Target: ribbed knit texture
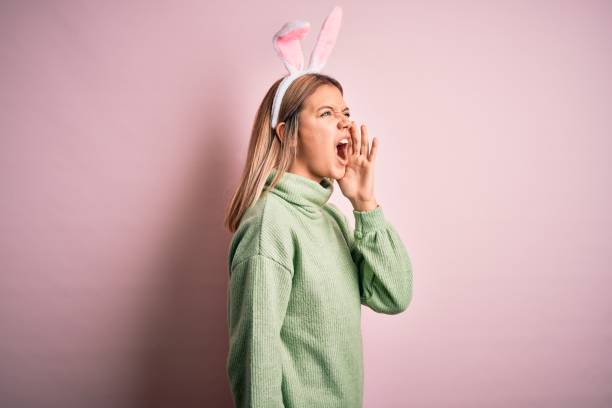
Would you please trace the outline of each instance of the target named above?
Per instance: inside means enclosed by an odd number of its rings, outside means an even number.
[[[406,310],[412,298],[412,269],[409,256],[397,232],[385,218],[381,206],[369,211],[353,211],[356,226],[352,232],[343,213],[328,200],[334,189],[328,178],[319,183],[297,174],[286,172],[273,191],[264,193],[245,213],[230,245],[229,256],[228,320],[230,340],[226,369],[236,407],[283,407],[300,408],[337,407],[362,408],[363,382],[361,319],[361,304],[381,313],[396,314]],[[275,174],[274,169],[266,181],[268,186]]]

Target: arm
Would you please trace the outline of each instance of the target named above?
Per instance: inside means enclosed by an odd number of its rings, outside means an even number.
[[[352,257],[358,268],[359,274],[361,297],[361,303],[380,313],[389,314],[397,314],[406,310],[412,299],[412,267],[410,259],[405,247],[399,235],[392,225],[385,219],[381,207],[377,206],[373,209],[365,211],[353,210],[355,221],[355,230],[347,235]]]
[[[374,136],[370,149],[366,125],[361,125],[361,132],[357,132],[355,122],[351,122],[349,129],[351,135],[348,150],[348,159],[344,175],[338,182],[343,195],[351,201],[355,218],[355,231],[351,234],[346,225],[346,218],[342,216],[346,240],[349,246],[353,260],[358,267],[361,303],[380,313],[395,314],[402,312],[408,307],[412,297],[412,269],[410,260],[405,248],[397,232],[384,218],[382,210],[375,200],[373,191],[374,179],[374,166],[380,140]]]
[[[263,255],[254,255],[234,265],[231,271],[228,310],[230,343],[227,364],[227,371],[236,407],[283,407],[281,388],[282,383],[281,346],[280,332],[288,304],[292,283],[292,272],[272,259]]]

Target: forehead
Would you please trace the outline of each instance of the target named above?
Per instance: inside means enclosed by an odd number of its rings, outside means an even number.
[[[319,86],[315,92],[309,96],[305,102],[306,108],[313,111],[318,109],[320,107],[326,105],[334,106],[336,110],[341,110],[345,108],[344,100],[342,95],[338,88],[334,86],[330,85],[323,85]]]

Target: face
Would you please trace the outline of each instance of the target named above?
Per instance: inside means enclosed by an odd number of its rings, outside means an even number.
[[[318,87],[316,91],[305,100],[303,108],[299,115],[299,122],[298,145],[296,157],[289,169],[290,172],[302,175],[319,182],[325,177],[337,180],[343,177],[346,169],[348,145],[338,148],[339,142],[343,139],[350,140],[349,128],[351,124],[349,110],[344,102],[342,94],[336,87],[329,85],[323,85]]]

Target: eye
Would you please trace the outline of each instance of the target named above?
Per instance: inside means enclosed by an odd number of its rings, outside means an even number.
[[[324,114],[331,113],[331,111],[330,111],[324,111],[326,112],[322,112],[324,113],[320,115],[322,117],[326,115]],[[346,112],[345,115],[346,117],[350,117],[351,116],[350,112]]]

